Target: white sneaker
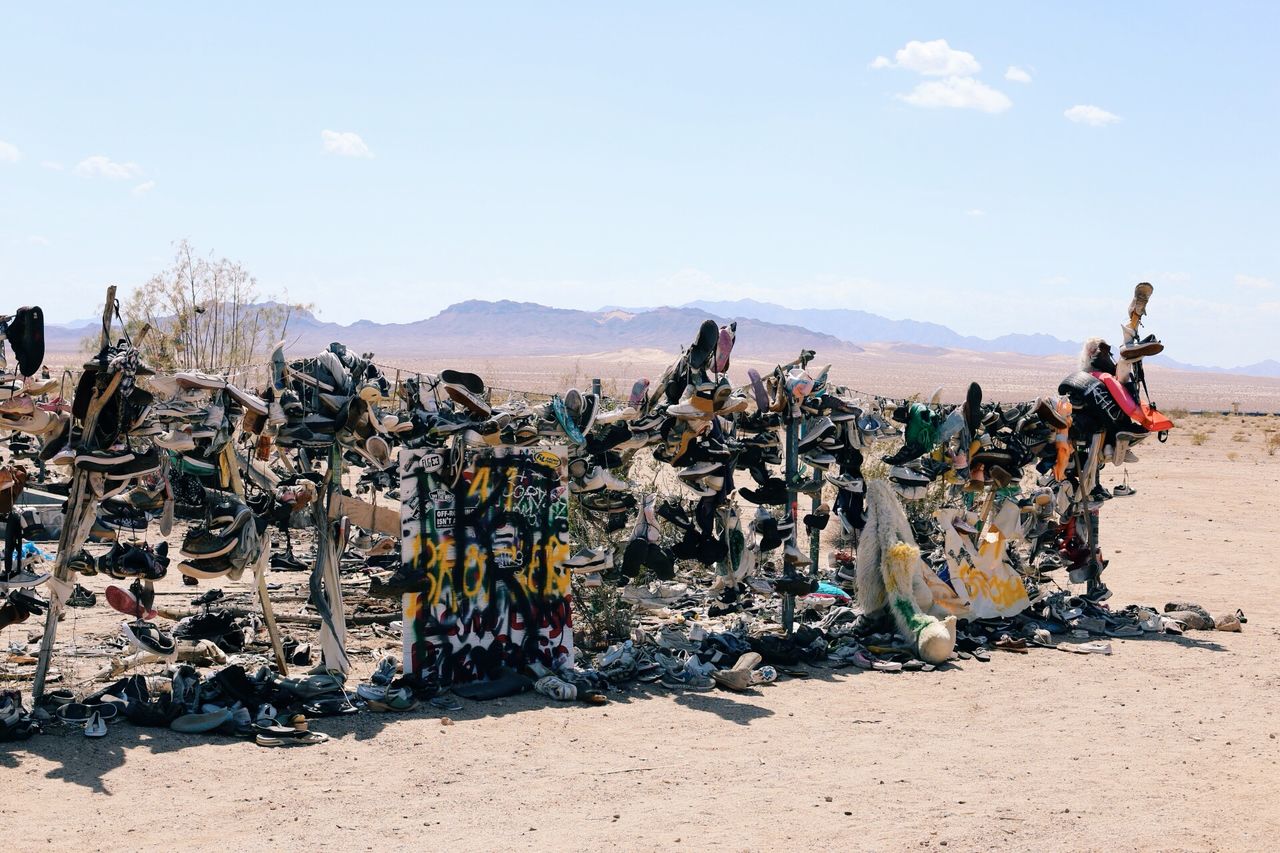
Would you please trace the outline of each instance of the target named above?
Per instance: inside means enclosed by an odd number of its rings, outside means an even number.
[[[195,449],[191,426],[178,426],[154,440],[155,445],[162,448],[179,452],[187,452]]]

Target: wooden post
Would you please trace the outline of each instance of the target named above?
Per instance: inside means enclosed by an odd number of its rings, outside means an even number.
[[[262,545],[259,556],[254,565],[255,584],[259,597],[274,656],[281,675],[288,675],[288,666],[265,580],[265,563],[269,561],[270,553],[269,537]],[[245,494],[243,481],[241,477],[241,460],[232,443],[228,442],[222,449],[223,462],[228,473],[232,491],[243,500]]]
[[[85,514],[91,511],[94,502],[85,472],[76,468],[68,492],[67,508],[61,533],[53,571],[54,578],[62,585],[72,578],[68,562],[82,544]],[[50,599],[32,690],[34,702],[42,696],[54,646],[62,601],[55,593]],[[118,372],[92,398],[82,425],[82,441],[91,442],[100,411],[119,386],[122,377]],[[100,346],[104,351],[110,344],[111,327],[116,303],[116,287],[112,285],[107,288],[102,320]],[[138,336],[137,343],[141,343],[150,329],[144,325]]]

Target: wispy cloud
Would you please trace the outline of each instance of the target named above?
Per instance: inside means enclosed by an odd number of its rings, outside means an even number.
[[[1235,284],[1239,287],[1251,290],[1270,290],[1275,288],[1276,284],[1272,281],[1263,277],[1245,274],[1237,274],[1234,278]]]
[[[39,164],[46,169],[56,171],[63,171],[65,167],[62,163],[56,161],[44,160]]]
[[[1121,121],[1120,116],[1094,105],[1076,105],[1064,111],[1064,116],[1070,121],[1096,127],[1106,126]]]
[[[27,238],[27,242],[29,245],[43,247],[51,245],[51,241],[46,237],[39,235],[32,235]]]
[[[1009,81],[1021,83],[1032,83],[1032,78],[1030,73],[1020,67],[1010,65],[1005,72],[1004,78]]]
[[[873,69],[900,69],[910,71],[925,77],[934,77],[943,79],[921,81],[911,92],[895,96],[906,103],[923,108],[972,109],[988,113],[1001,113],[1012,106],[1012,101],[1003,93],[980,81],[975,76],[982,68],[973,54],[952,48],[944,38],[927,42],[913,40],[896,52],[892,60],[880,55],[869,65]]]
[[[965,211],[965,215],[969,217],[981,217],[985,215],[985,210],[978,208],[971,208]]]
[[[156,185],[155,180],[147,180],[133,187],[132,192],[135,195],[142,195],[147,193],[154,189]]]
[[[912,40],[904,47],[895,52],[893,61],[881,55],[870,64],[873,69],[898,68],[929,76],[970,76],[979,72],[982,68],[972,53],[951,48],[944,38],[926,42]]]
[[[354,132],[340,132],[325,129],[321,133],[324,149],[328,152],[339,156],[359,158],[374,158],[373,154],[360,135]]]
[[[942,80],[920,82],[910,93],[898,96],[901,100],[912,105],[925,108],[941,108],[972,109],[988,113],[998,113],[1008,110],[1013,102],[1003,93],[973,78],[967,77],[949,77]]]
[[[20,151],[16,145],[2,140],[0,140],[0,163],[16,163],[22,156]]]
[[[134,178],[142,174],[142,169],[138,164],[131,162],[117,162],[104,155],[93,155],[82,160],[73,168],[76,174],[89,177],[99,177],[116,180]]]

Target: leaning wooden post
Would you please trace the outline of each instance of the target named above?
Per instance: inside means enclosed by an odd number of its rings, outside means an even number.
[[[83,538],[84,516],[93,507],[92,491],[87,489],[87,473],[76,467],[68,492],[68,498],[53,572],[56,583],[64,584],[72,578],[68,563],[74,551],[79,549]],[[34,702],[42,696],[53,649],[62,602],[56,591],[51,596],[32,689]],[[91,442],[100,411],[116,391],[123,376],[117,372],[92,398],[82,425],[82,441]],[[116,287],[112,284],[107,289],[102,319],[100,351],[110,346],[110,331],[116,303]],[[149,331],[149,326],[143,326],[136,341],[140,344]]]

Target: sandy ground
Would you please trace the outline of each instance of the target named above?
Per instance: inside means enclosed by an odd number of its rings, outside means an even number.
[[[322,746],[279,751],[228,739],[194,737],[118,724],[98,743],[69,733],[0,746],[4,849],[399,849],[463,845],[470,850],[527,849],[719,850],[822,849],[1272,850],[1280,827],[1280,724],[1274,699],[1280,686],[1280,588],[1270,551],[1280,539],[1280,455],[1266,455],[1263,429],[1280,429],[1275,419],[1195,418],[1163,446],[1145,445],[1128,478],[1139,494],[1109,503],[1103,521],[1115,605],[1193,599],[1216,613],[1242,607],[1249,620],[1242,634],[1207,633],[1114,642],[1114,656],[1077,656],[1043,649],[1024,656],[995,652],[991,663],[967,662],[938,673],[892,674],[814,669],[811,679],[782,681],[755,694],[670,694],[658,688],[632,690],[603,708],[551,704],[536,696],[465,705],[448,726],[427,712],[316,722],[335,739]],[[7,646],[25,627],[2,632]]]

